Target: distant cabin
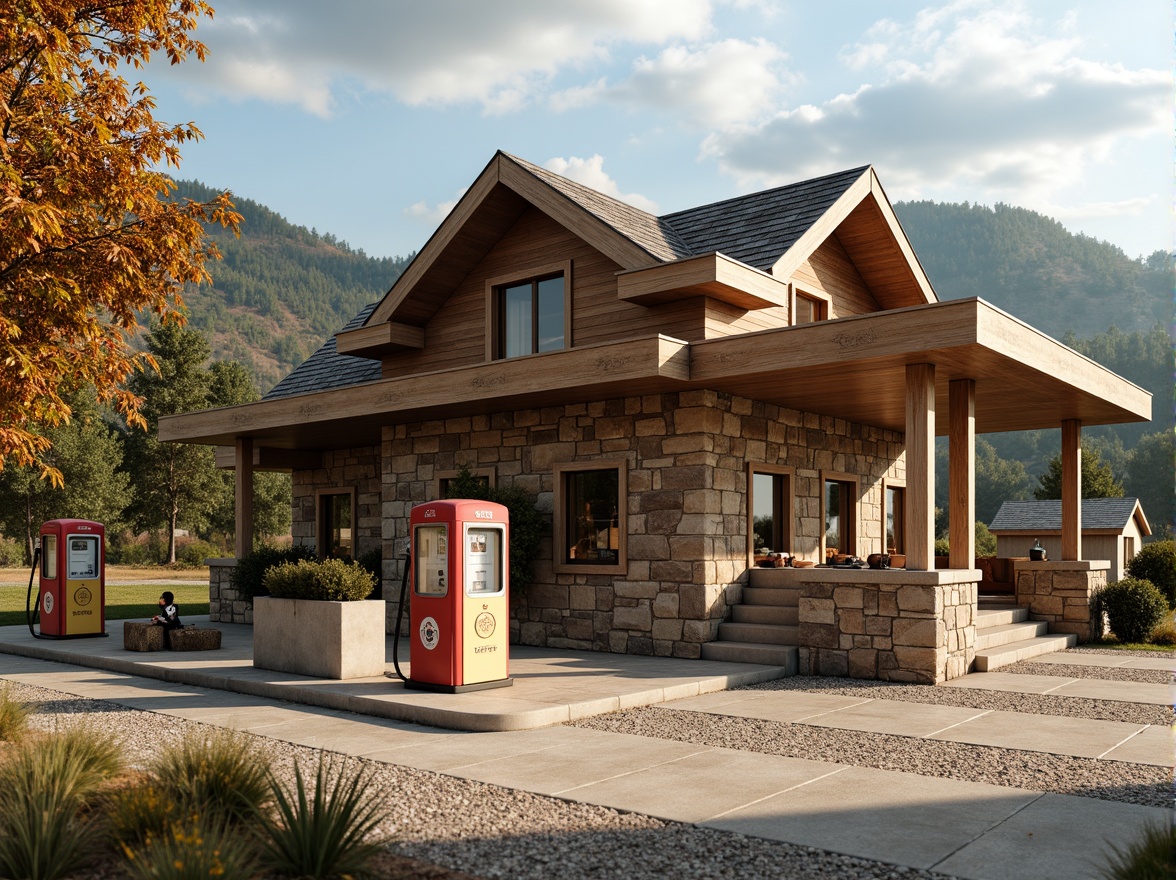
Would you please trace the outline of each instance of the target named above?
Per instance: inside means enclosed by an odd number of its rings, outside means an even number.
[[[1126,565],[1141,547],[1143,538],[1153,534],[1139,500],[1135,497],[1083,499],[1081,509],[1082,557],[1086,559],[1105,559],[1111,562],[1108,581],[1118,580],[1125,576]],[[1045,500],[1041,501],[1010,501],[1003,503],[989,529],[997,538],[997,557],[1028,557],[1035,540],[1040,540],[1050,560],[1061,559],[1061,500]]]

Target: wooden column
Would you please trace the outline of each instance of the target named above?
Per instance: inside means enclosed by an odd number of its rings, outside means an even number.
[[[1062,510],[1061,528],[1062,561],[1076,561],[1082,559],[1081,488],[1082,481],[1081,468],[1081,420],[1062,420],[1061,460]]]
[[[238,559],[252,551],[254,528],[253,505],[253,477],[254,459],[253,440],[249,437],[237,437],[235,444],[235,553]]]
[[[949,513],[950,569],[972,569],[975,564],[975,422],[974,409],[975,381],[970,379],[950,381],[949,388]]]
[[[912,364],[906,366],[906,554],[907,568],[915,570],[934,570],[934,480],[935,368],[933,364]]]

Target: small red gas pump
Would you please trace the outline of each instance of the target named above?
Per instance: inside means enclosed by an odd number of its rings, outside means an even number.
[[[57,639],[106,636],[104,615],[105,599],[105,530],[103,524],[77,519],[60,519],[46,522],[41,526],[38,552],[40,563],[39,593],[37,606],[40,611],[41,633],[33,632],[32,611],[28,610],[30,631],[37,637]]]
[[[410,673],[405,687],[452,693],[513,685],[509,677],[508,556],[509,518],[506,506],[477,500],[445,500],[416,505],[410,515],[411,540]]]

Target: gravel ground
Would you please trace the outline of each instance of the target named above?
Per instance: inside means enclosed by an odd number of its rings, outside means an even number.
[[[1048,675],[1073,678],[1094,679],[1129,682],[1167,684],[1172,681],[1173,672],[1160,670],[1096,667],[1083,665],[1035,663],[1028,660],[1005,667],[1001,667],[999,671],[1017,674]]]
[[[1097,654],[1121,657],[1125,660],[1131,658],[1171,658],[1176,654],[1176,650],[1131,650],[1093,647],[1076,647],[1067,649],[1066,653],[1077,654]]]
[[[1171,706],[1095,700],[1077,697],[1029,694],[919,685],[907,685],[855,679],[812,676],[796,676],[746,687],[750,690],[799,690],[828,694],[943,705],[1100,720],[1122,721],[1140,724],[1169,725],[1173,723],[1173,712]]]
[[[891,735],[735,717],[659,707],[650,707],[582,719],[573,726],[688,742],[698,744],[983,783],[1150,806],[1170,807],[1172,803],[1170,769],[1131,763],[1080,758]]]
[[[391,816],[382,831],[396,840],[380,869],[385,880],[465,880],[470,877],[534,880],[595,878],[621,876],[635,880],[662,880],[666,877],[740,878],[744,880],[843,878],[850,880],[934,880],[946,875],[655,819],[651,817],[565,801],[415,769],[352,758],[347,761],[366,767]],[[189,731],[212,731],[207,725],[14,683],[12,697],[39,704],[33,726],[45,730],[79,715],[122,741],[128,763],[141,768],[156,760],[161,745],[181,739]],[[280,777],[290,778],[294,762],[313,768],[318,751],[259,736],[255,738]],[[112,863],[75,880],[111,880],[120,875]]]

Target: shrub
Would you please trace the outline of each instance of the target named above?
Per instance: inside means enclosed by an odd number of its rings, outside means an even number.
[[[181,566],[203,567],[206,559],[225,556],[223,549],[211,542],[200,540],[187,540],[182,543],[177,542],[177,563]]]
[[[8,682],[0,693],[0,740],[13,742],[21,739],[27,730],[28,726],[28,720],[35,710],[33,706],[12,698],[12,684]]]
[[[1142,835],[1123,850],[1112,844],[1113,855],[1107,858],[1107,865],[1102,874],[1108,880],[1168,880],[1176,875],[1176,825],[1167,822],[1148,826]]]
[[[262,547],[238,559],[232,574],[232,583],[241,600],[251,602],[257,596],[268,595],[263,580],[265,572],[270,568],[288,562],[296,562],[300,560],[312,560],[317,557],[311,548],[299,545],[295,545],[287,548]]]
[[[164,750],[154,770],[158,789],[163,797],[178,804],[184,813],[193,811],[232,825],[249,823],[269,801],[268,762],[251,740],[242,734],[227,730],[220,730],[210,735],[185,737],[180,743]]]
[[[382,848],[380,844],[366,839],[387,816],[379,805],[377,792],[371,790],[370,779],[362,770],[350,772],[342,761],[333,766],[320,752],[313,792],[308,794],[306,782],[299,767],[295,765],[295,783],[293,793],[272,779],[276,816],[266,819],[266,836],[263,846],[263,860],[267,867],[282,875],[303,878],[321,878],[367,875],[369,862]]]
[[[382,598],[382,583],[383,577],[382,570],[383,556],[381,548],[376,547],[360,555],[356,561],[360,566],[372,574],[375,578],[375,589],[372,595],[373,598]]]
[[[1132,578],[1149,581],[1157,587],[1165,597],[1170,607],[1176,607],[1176,540],[1154,541],[1143,546],[1127,565],[1127,575]]]
[[[1100,594],[1099,606],[1106,613],[1111,630],[1119,640],[1126,643],[1145,641],[1154,629],[1162,620],[1167,609],[1167,603],[1158,589],[1150,581],[1127,578],[1108,585]]]
[[[164,791],[157,781],[147,778],[123,787],[109,794],[104,805],[111,834],[129,856],[150,839],[161,837],[179,820],[183,811],[179,802]]]
[[[301,560],[296,563],[284,563],[266,570],[262,583],[270,595],[279,598],[342,601],[355,601],[364,599],[373,591],[376,579],[371,573],[356,563],[335,559],[328,559],[321,562]]]
[[[24,543],[11,538],[0,537],[0,567],[25,567],[27,556]]]
[[[224,823],[193,816],[188,822],[173,824],[160,836],[149,838],[139,850],[124,847],[127,863],[127,876],[133,880],[206,880],[211,877],[244,878],[254,874],[257,860],[252,841]]]

